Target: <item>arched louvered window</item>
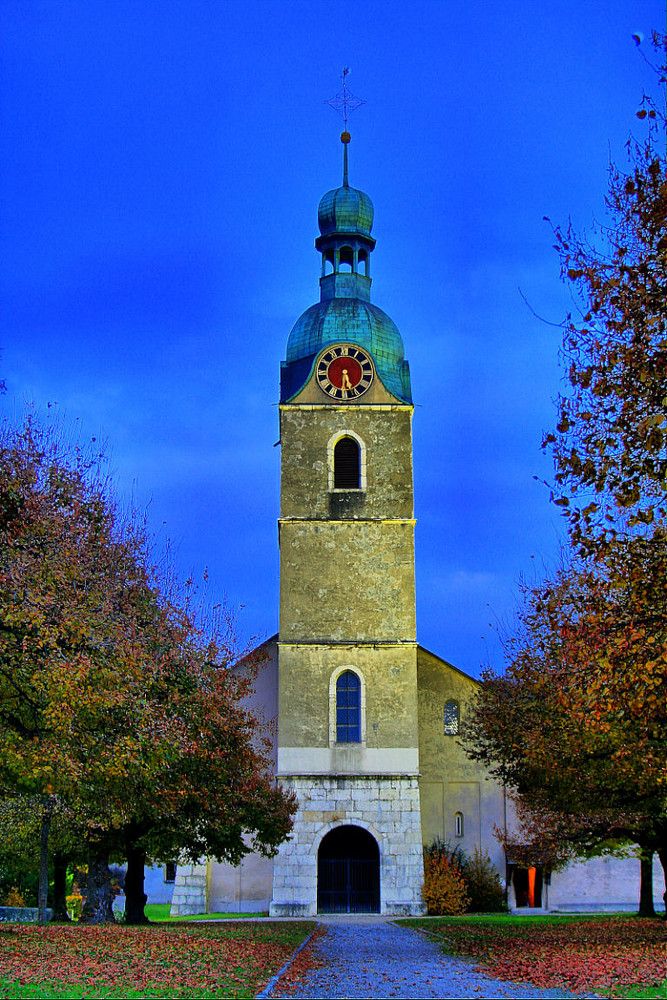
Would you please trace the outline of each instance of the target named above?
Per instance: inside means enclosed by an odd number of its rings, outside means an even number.
[[[334,448],[334,489],[360,489],[360,446],[353,438],[343,437],[336,444]]]
[[[446,701],[444,708],[444,735],[457,735],[459,732],[459,724],[460,720],[459,709],[459,704],[455,701]]]
[[[350,670],[346,670],[338,678],[336,682],[336,742],[341,743],[356,743],[361,742],[361,682],[357,674]]]

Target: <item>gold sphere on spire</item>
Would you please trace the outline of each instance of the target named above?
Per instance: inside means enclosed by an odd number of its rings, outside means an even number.
[[[347,144],[351,141],[351,137],[349,132],[344,130],[341,134],[341,142],[345,144]]]

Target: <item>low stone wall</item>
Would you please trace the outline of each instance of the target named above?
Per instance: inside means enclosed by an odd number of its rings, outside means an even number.
[[[9,922],[36,923],[38,919],[38,907],[18,907],[2,906],[0,909],[0,922]],[[46,913],[48,922],[52,917],[52,909],[47,909]]]

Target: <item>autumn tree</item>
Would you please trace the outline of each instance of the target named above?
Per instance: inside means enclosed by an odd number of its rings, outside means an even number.
[[[506,640],[507,668],[501,676],[485,673],[467,736],[470,756],[481,761],[521,798],[526,813],[534,817],[514,843],[558,860],[558,843],[565,854],[587,856],[628,843],[637,844],[643,856],[656,851],[665,869],[667,860],[667,806],[664,787],[667,776],[667,702],[653,697],[653,687],[634,689],[633,672],[640,668],[653,644],[637,632],[634,622],[634,601],[642,602],[629,586],[621,593],[587,567],[569,565],[546,581],[524,589],[524,603],[514,633]]]
[[[163,767],[151,775],[139,770],[134,774],[125,810],[115,822],[123,839],[128,867],[125,882],[127,923],[145,923],[143,882],[145,861],[178,859],[195,863],[204,855],[237,865],[250,850],[271,857],[291,830],[295,798],[274,782],[269,743],[262,724],[245,705],[257,670],[251,654],[243,658],[243,669],[235,669],[231,648],[225,643],[223,650],[208,637],[203,647],[197,640],[190,614],[184,614],[181,626],[186,632],[178,642],[180,681],[169,687],[172,707],[182,720],[184,735],[177,752],[165,758]]]
[[[638,823],[629,823],[634,817],[602,810],[595,813],[583,812],[559,812],[551,807],[549,793],[543,788],[534,790],[525,799],[515,791],[508,794],[512,814],[510,822],[502,829],[496,829],[495,834],[510,859],[522,868],[542,867],[545,872],[553,873],[561,870],[574,859],[612,855],[635,856],[639,850],[640,872],[639,917],[655,917],[653,894],[653,848],[636,845]],[[571,797],[566,807],[572,810],[573,804]]]
[[[508,668],[504,676],[486,675],[473,730],[471,752],[523,796],[531,809],[545,808],[570,819],[582,852],[606,836],[633,841],[646,853],[656,851],[667,873],[667,526],[667,180],[664,150],[665,115],[646,97],[638,119],[645,136],[628,141],[629,168],[611,167],[604,223],[581,235],[572,224],[554,229],[563,278],[570,285],[577,308],[564,321],[563,353],[569,387],[559,400],[556,429],[543,440],[554,456],[553,498],[566,515],[571,555],[565,567],[548,580],[525,589],[525,604],[516,633],[507,644]],[[660,82],[665,83],[665,38],[655,35]]]
[[[587,233],[579,233],[572,224],[554,229],[562,276],[570,287],[577,307],[564,322],[563,352],[570,390],[559,399],[557,429],[546,436],[544,444],[551,447],[555,463],[555,499],[566,511],[573,543],[585,553],[603,553],[605,545],[641,534],[649,537],[652,524],[663,523],[667,512],[667,306],[665,291],[667,276],[667,189],[664,112],[646,95],[637,118],[645,136],[628,140],[628,170],[612,165],[606,201],[607,218]],[[661,62],[656,68],[661,85],[665,84],[665,37],[654,33],[654,48]]]
[[[89,716],[104,687],[92,683],[93,662],[101,664],[109,649],[109,630],[103,626],[103,600],[98,584],[104,578],[97,565],[96,555],[104,551],[105,511],[102,486],[92,474],[93,464],[78,451],[69,467],[61,458],[59,445],[31,420],[17,434],[5,424],[0,450],[0,774],[4,788],[29,798],[41,819],[42,850],[39,903],[42,920],[46,905],[48,831],[55,802],[71,799],[81,779],[70,753],[75,741],[74,729]]]
[[[272,852],[290,829],[293,800],[274,785],[265,751],[256,741],[255,719],[242,708],[243,684],[229,667],[237,655],[219,632],[207,633],[179,592],[161,579],[151,562],[142,523],[119,515],[96,457],[49,433],[31,419],[18,431],[6,426],[0,438],[0,788],[15,796],[19,794],[40,804],[42,848],[40,910],[46,907],[46,849],[50,824],[55,810],[69,809],[83,825],[89,856],[87,920],[112,920],[107,861],[123,839],[125,848],[150,828],[172,829],[172,852],[196,840],[185,828],[207,831],[217,855],[238,858],[245,850],[244,834],[266,851]],[[199,835],[198,846],[206,846],[206,835]]]

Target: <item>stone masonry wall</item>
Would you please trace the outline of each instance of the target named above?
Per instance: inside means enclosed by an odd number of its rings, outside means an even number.
[[[174,887],[170,912],[170,916],[186,916],[207,913],[207,874],[208,866],[206,860],[205,862],[195,865],[178,865]]]
[[[424,913],[426,908],[421,898],[423,870],[419,792],[417,777],[388,777],[380,776],[356,777],[283,777],[283,783],[297,793],[299,804],[291,840],[282,845],[274,863],[273,899],[270,910],[271,915],[314,915],[317,911],[317,859],[320,842],[329,831],[344,824],[361,826],[375,838],[379,846],[381,914],[411,915]]]

